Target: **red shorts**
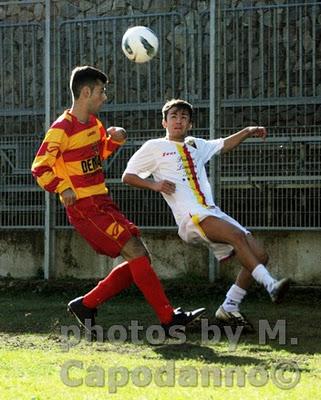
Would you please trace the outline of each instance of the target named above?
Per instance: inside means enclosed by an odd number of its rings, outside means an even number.
[[[121,250],[131,237],[140,235],[139,229],[122,214],[116,204],[112,201],[110,197],[106,195],[96,195],[78,200],[74,205],[65,208],[70,222],[80,234],[91,246],[97,253],[103,254],[114,258],[120,255]]]

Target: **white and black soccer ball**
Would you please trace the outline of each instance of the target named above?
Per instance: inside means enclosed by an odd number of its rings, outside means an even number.
[[[137,63],[144,63],[151,60],[157,53],[158,49],[159,43],[158,39],[154,32],[149,28],[144,26],[136,26],[128,29],[123,36],[122,41],[122,49],[124,53],[128,59]]]

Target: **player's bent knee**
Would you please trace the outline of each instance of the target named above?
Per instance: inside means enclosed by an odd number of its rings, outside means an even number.
[[[244,232],[240,231],[235,231],[232,236],[231,240],[231,244],[234,246],[238,247],[242,247],[246,242],[246,236]]]
[[[148,257],[150,261],[150,256],[148,251],[141,239],[137,237],[133,236],[128,241],[122,249],[121,252],[122,257],[123,257],[127,260],[129,260],[144,256]]]

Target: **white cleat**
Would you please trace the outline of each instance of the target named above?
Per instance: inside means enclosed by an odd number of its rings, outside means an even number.
[[[289,289],[290,283],[290,279],[286,278],[284,278],[280,280],[275,282],[270,293],[269,292],[272,302],[276,303],[280,303],[283,299],[285,295]]]
[[[216,319],[222,324],[224,325],[225,324],[234,327],[239,326],[243,327],[245,332],[251,333],[255,332],[255,330],[251,322],[246,318],[244,314],[243,314],[238,311],[228,312],[224,310],[223,306],[220,306],[217,310],[215,314]]]

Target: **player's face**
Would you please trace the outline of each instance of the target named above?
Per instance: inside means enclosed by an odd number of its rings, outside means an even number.
[[[98,113],[101,108],[104,102],[105,102],[107,98],[105,85],[101,82],[99,82],[94,88],[91,92],[88,98],[88,111],[91,113]]]
[[[181,109],[177,107],[172,107],[168,112],[167,119],[162,121],[163,127],[167,130],[167,134],[170,140],[183,141],[192,125],[190,119],[189,112],[185,109]]]

